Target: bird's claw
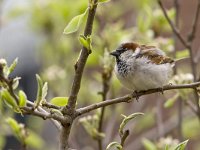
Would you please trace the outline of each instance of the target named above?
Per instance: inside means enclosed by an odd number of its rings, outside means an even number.
[[[138,102],[139,98],[139,96],[137,91],[134,91],[133,93],[137,102]]]
[[[162,95],[164,94],[164,90],[163,87],[160,87],[159,89]]]

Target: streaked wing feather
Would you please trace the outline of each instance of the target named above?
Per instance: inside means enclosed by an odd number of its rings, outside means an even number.
[[[164,64],[169,63],[171,64],[175,61],[169,57],[162,55],[158,52],[161,51],[154,46],[141,46],[141,51],[139,55],[137,56],[141,58],[142,57],[146,57],[150,60],[149,63],[160,64]]]

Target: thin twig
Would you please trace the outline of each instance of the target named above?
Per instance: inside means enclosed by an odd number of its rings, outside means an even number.
[[[170,25],[173,31],[178,38],[185,47],[188,48],[189,46],[185,39],[184,39],[180,33],[180,32],[175,26],[169,17],[166,11],[166,10],[163,5],[161,1],[162,0],[157,0],[159,5],[160,5],[161,8],[165,17]]]
[[[164,130],[163,125],[163,115],[162,111],[163,101],[159,99],[157,99],[156,104],[156,119],[158,132],[157,132],[159,137],[163,137]]]
[[[194,19],[192,26],[192,29],[189,35],[188,36],[188,41],[191,42],[194,40],[197,27],[198,20],[200,11],[200,0],[198,0],[197,8]]]
[[[174,85],[170,85],[164,86],[161,90],[160,88],[152,89],[145,91],[138,92],[137,94],[135,93],[129,94],[122,97],[117,98],[108,100],[94,104],[92,104],[88,106],[81,108],[77,109],[76,114],[76,116],[80,116],[81,115],[97,109],[103,107],[119,103],[126,102],[132,102],[130,101],[137,97],[145,95],[154,93],[159,92],[175,89],[185,89],[189,88],[194,89],[199,86],[200,86],[200,82],[195,82],[190,84]]]
[[[189,106],[189,107],[192,111],[195,115],[197,112],[197,110],[195,106],[191,101],[187,100],[185,100],[184,103]]]
[[[48,108],[58,109],[58,110],[62,108],[60,107],[47,102],[45,102],[41,104],[43,105],[41,106]]]
[[[138,138],[129,137],[131,138],[128,138],[132,140],[128,140],[126,145],[126,149],[132,149],[134,147],[135,150],[142,149],[143,149],[143,144],[142,146],[141,142],[144,138],[144,137],[150,140],[156,140],[158,139],[157,128],[155,127],[149,130],[146,130],[148,131],[143,133],[140,135],[136,137]],[[165,131],[164,129],[164,136],[169,134],[171,132],[176,128],[177,128],[178,124],[177,119],[177,117],[173,115],[163,123]],[[194,116],[192,115],[191,115],[189,110],[187,109],[183,111],[184,115],[184,116],[189,117]]]
[[[0,76],[0,81],[4,82],[8,87],[8,90],[12,97],[13,97],[17,104],[19,104],[19,101],[16,95],[15,95],[12,85],[13,87],[13,82],[12,84],[13,80],[14,79],[9,79],[5,78],[1,73]]]
[[[178,132],[179,140],[182,141],[183,137],[182,133],[182,129],[183,115],[183,102],[181,97],[178,97],[178,125],[177,129],[178,127]],[[179,0],[174,0],[174,5],[176,13],[175,20],[175,25],[178,30],[179,30],[179,14],[180,16],[179,7],[180,7]],[[178,43],[177,38],[175,34],[174,39],[175,43],[174,58],[175,59],[176,59],[177,47],[177,41]],[[177,65],[175,65],[174,68],[174,75],[178,74],[177,73]]]
[[[179,31],[172,22],[169,17],[166,11],[166,10],[163,5],[161,0],[157,0],[163,12],[165,17],[170,25],[174,33],[182,43],[185,47],[186,48],[189,50],[190,56],[190,60],[192,71],[192,75],[193,73],[194,80],[193,80],[194,82],[197,81],[196,70],[196,64],[194,58],[192,47],[192,42],[194,38],[194,36],[197,26],[198,18],[200,10],[200,0],[198,0],[197,10],[195,16],[192,27],[192,30],[190,34],[188,35],[193,38],[188,38],[187,41],[185,40],[184,39],[181,35]],[[199,119],[200,121],[200,113],[199,98],[198,94],[195,89],[194,92],[194,96],[196,104],[197,110],[197,116]]]
[[[191,31],[188,35],[188,37],[189,49],[188,47],[190,54],[190,59],[192,70],[193,75],[194,77],[194,81],[197,81],[196,72],[197,74],[196,69],[196,64],[194,58],[193,51],[192,47],[193,41],[194,40],[197,27],[198,20],[200,11],[200,0],[198,0],[198,3],[195,15],[192,26],[192,30]]]
[[[107,98],[107,94],[109,90],[109,82],[112,76],[112,68],[111,70],[107,72],[105,68],[102,73],[102,79],[103,85],[101,94],[102,96],[102,101],[105,101]],[[105,111],[105,107],[102,107],[100,114],[99,124],[98,128],[98,132],[101,133],[102,131],[103,122]],[[97,141],[98,139],[98,146],[99,150],[103,150],[102,138],[98,138]]]
[[[61,130],[61,126],[59,122],[57,120],[51,119],[50,120],[55,126],[58,130]],[[37,109],[40,113],[41,112],[47,114],[49,113],[41,107],[39,105]],[[27,104],[33,107],[34,105],[34,103],[28,100],[27,99]]]
[[[200,10],[200,0],[198,0],[197,10],[196,11],[194,19],[192,26],[192,29],[188,36],[188,38],[189,48],[188,48],[190,55],[190,62],[192,70],[192,73],[194,78],[193,80],[194,82],[197,81],[197,77],[196,64],[194,56],[192,47],[193,41],[195,37],[195,32],[197,28],[197,26]],[[195,88],[194,92],[194,96],[196,104],[197,110],[197,115],[199,119],[200,122],[200,113],[199,98],[198,94]]]
[[[179,140],[182,141],[183,139],[182,129],[183,117],[183,102],[182,104],[183,101],[181,97],[179,97],[178,100],[178,132]],[[195,113],[196,115],[196,112]]]
[[[40,117],[44,119],[44,120],[49,119],[54,119],[62,123],[62,122],[66,121],[64,119],[64,117],[56,115],[56,114],[47,113],[41,112],[37,110],[35,110],[31,107],[25,107],[27,106],[20,108],[24,111],[21,113],[26,114],[30,114],[31,115]]]
[[[39,110],[41,111],[35,111],[32,109],[34,105],[34,103],[28,100],[26,100],[27,104],[31,105],[32,106],[31,108],[26,106],[22,108],[20,108],[24,111],[23,114],[27,114],[36,116],[40,117],[44,119],[50,119],[57,128],[58,129],[60,130],[60,125],[58,121],[60,121],[60,122],[64,120],[62,117],[57,115],[51,114],[47,112],[43,109],[40,106]],[[13,82],[12,84],[13,80],[11,79],[9,79],[5,78],[1,73],[0,75],[0,80],[4,82],[8,86],[8,90],[11,95],[15,100],[17,104],[19,103],[19,99],[18,98],[14,92],[13,87]]]
[[[179,9],[180,5],[179,7],[179,0],[174,0],[174,4],[176,13],[175,20],[175,24],[176,28],[180,29],[179,28],[179,13],[180,15],[179,11],[180,7]],[[173,58],[176,59],[177,48],[178,40],[177,42],[177,37],[174,33],[174,39],[175,43],[174,44],[174,48],[175,48],[173,52]],[[174,68],[174,75],[178,74],[177,73],[177,65],[175,65]]]

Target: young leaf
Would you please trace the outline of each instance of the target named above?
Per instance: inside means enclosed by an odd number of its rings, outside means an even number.
[[[35,107],[35,109],[39,106],[42,99],[42,94],[43,82],[39,75],[37,74],[36,73],[37,85],[38,85],[37,88],[38,88],[37,91],[37,97],[35,103],[34,109]]]
[[[123,134],[123,130],[126,124],[131,120],[138,116],[143,115],[145,114],[139,112],[138,113],[134,113],[128,116],[123,115],[124,118],[121,124],[120,125],[119,132],[121,136]]]
[[[98,1],[99,5],[101,3],[106,3],[110,1],[111,0],[100,0]]]
[[[18,58],[16,58],[13,62],[8,69],[8,74],[12,73],[16,67],[16,66],[18,62]]]
[[[4,89],[6,90],[2,90],[1,94],[2,98],[6,103],[8,106],[14,109],[18,108],[18,106],[15,100],[10,94],[8,91],[9,90]]]
[[[146,150],[157,150],[156,145],[149,140],[147,139],[143,139],[142,142]]]
[[[122,146],[117,142],[111,142],[106,148],[106,150],[109,150],[114,147],[118,150],[122,150]]]
[[[79,41],[81,45],[82,45],[86,48],[89,49],[90,47],[90,43],[88,43],[87,39],[84,35],[80,35],[79,37]]]
[[[18,132],[19,132],[20,128],[19,123],[18,125],[17,121],[12,118],[10,118],[10,117],[6,119],[6,122],[9,124],[13,131]]]
[[[178,144],[174,150],[185,150],[187,144],[189,140],[186,140],[184,141],[179,144]]]
[[[6,66],[7,66],[7,61],[5,59],[1,58],[0,59],[0,66],[2,66],[2,68]]]
[[[48,88],[48,84],[49,83],[45,82],[42,89],[42,100],[46,100],[45,99],[47,95]]]
[[[165,150],[169,150],[169,145],[166,145],[165,148]]]
[[[13,89],[16,89],[17,88],[19,84],[19,79],[20,81],[21,77],[15,77],[13,80],[13,84],[12,85]]]
[[[20,107],[24,107],[26,105],[27,97],[25,93],[21,90],[20,90],[18,94],[19,98],[19,105]]]
[[[89,53],[91,53],[92,49],[92,40],[91,36],[87,36],[87,39],[86,39],[89,46],[87,49],[88,49]]]
[[[169,107],[173,106],[173,105],[179,96],[180,96],[179,93],[176,93],[176,94],[165,102],[164,105],[165,108],[169,108]]]
[[[86,9],[84,13],[81,14],[76,16],[73,18],[72,19],[69,23],[64,30],[64,32],[62,33],[66,34],[70,34],[76,32],[79,28],[81,24],[83,21],[84,17],[87,13],[88,9]]]
[[[6,120],[7,124],[8,123],[17,139],[22,143],[24,144],[25,142],[25,138],[27,137],[27,133],[25,128],[24,125],[24,124],[19,123],[15,120],[13,118],[9,118],[7,119]]]
[[[50,104],[51,103],[57,106],[66,106],[68,103],[68,97],[54,97],[54,98],[50,100]]]
[[[31,147],[35,149],[42,149],[42,148],[44,144],[44,142],[42,138],[32,131],[30,130],[28,130],[28,135],[25,140],[25,143]]]
[[[6,119],[6,121],[11,128],[14,134],[20,142],[21,140],[20,127],[20,125],[17,121],[12,118],[10,118],[10,117]]]

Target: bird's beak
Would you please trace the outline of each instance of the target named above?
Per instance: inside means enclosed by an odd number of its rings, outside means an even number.
[[[121,54],[117,51],[114,51],[109,54],[115,56],[116,56],[116,57],[120,55]]]

